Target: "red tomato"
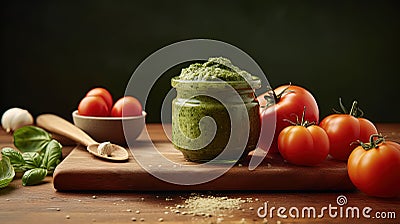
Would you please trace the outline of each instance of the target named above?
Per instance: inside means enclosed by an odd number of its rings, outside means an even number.
[[[353,150],[356,146],[352,144],[358,140],[364,142],[368,142],[371,135],[373,134],[377,134],[377,130],[373,123],[368,120],[364,118],[357,118],[356,115],[357,108],[353,108],[350,112],[350,114],[333,114],[328,116],[321,121],[320,126],[325,130],[329,137],[330,143],[330,155],[336,159],[346,161]],[[357,107],[356,100],[355,102],[353,107]]]
[[[373,135],[371,138],[370,143],[364,144],[355,148],[352,152],[348,160],[348,173],[352,182],[356,187],[367,195],[381,197],[400,197],[400,144],[389,141],[384,141],[383,137],[378,135]],[[376,141],[373,140],[374,136],[378,138]]]
[[[78,114],[85,116],[98,116],[102,117],[109,116],[109,110],[107,104],[102,97],[98,96],[87,96],[80,101],[78,108]]]
[[[98,87],[91,90],[85,95],[88,96],[101,96],[103,98],[107,105],[110,111],[113,105],[113,100],[112,96],[109,91],[103,88]]]
[[[329,139],[325,131],[320,127],[316,125],[312,125],[304,122],[303,117],[302,122],[297,125],[284,128],[280,133],[278,137],[278,148],[280,153],[284,159],[293,164],[299,165],[310,166],[314,166],[319,164],[327,158],[329,151]]]
[[[305,117],[306,121],[318,123],[319,119],[319,111],[317,103],[315,99],[310,92],[303,88],[298,86],[288,85],[284,85],[274,89],[274,94],[276,97],[275,104],[264,109],[262,108],[260,112],[261,114],[261,124],[262,122],[260,137],[258,145],[261,148],[270,152],[278,152],[277,142],[279,133],[286,127],[291,125],[285,119],[291,120],[295,116],[301,117],[304,107],[308,108]],[[261,107],[264,106],[268,103],[264,97],[271,93],[268,92],[257,97]],[[275,133],[268,133],[269,127],[274,119],[276,113],[276,126]],[[273,141],[271,146],[268,145],[271,135],[274,135]]]
[[[125,96],[117,101],[113,107],[111,112],[111,116],[115,117],[130,116],[138,116],[142,115],[142,107],[140,102],[135,97],[129,96]]]

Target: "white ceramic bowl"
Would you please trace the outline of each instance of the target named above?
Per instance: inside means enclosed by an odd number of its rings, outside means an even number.
[[[129,141],[134,140],[139,136],[145,126],[145,118],[147,114],[143,110],[141,116],[123,117],[101,117],[87,116],[79,115],[77,110],[72,113],[74,124],[81,129],[91,136],[95,141],[102,142],[109,141],[112,143],[122,145],[127,145],[126,139],[129,139]],[[125,136],[123,123],[124,121],[125,129],[127,135]]]

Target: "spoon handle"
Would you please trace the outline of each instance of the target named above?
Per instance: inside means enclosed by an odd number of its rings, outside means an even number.
[[[37,117],[36,122],[37,125],[49,131],[66,137],[72,140],[85,146],[86,146],[93,144],[98,143],[94,140],[87,134],[85,132],[66,120],[56,115],[50,114],[44,114]]]

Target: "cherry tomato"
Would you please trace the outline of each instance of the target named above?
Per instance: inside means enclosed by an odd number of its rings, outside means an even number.
[[[82,99],[79,104],[78,109],[78,114],[85,116],[98,116],[102,117],[109,116],[109,110],[107,104],[101,96],[87,96]]]
[[[368,144],[362,144],[354,149],[348,159],[348,173],[352,182],[356,187],[367,195],[381,197],[400,197],[400,144],[390,141],[385,141],[383,137],[378,135],[372,135]],[[374,138],[378,138],[375,141]]]
[[[320,126],[325,130],[329,137],[330,143],[330,155],[336,159],[346,161],[354,148],[357,147],[352,144],[358,140],[365,142],[367,142],[372,134],[377,134],[377,130],[373,123],[368,120],[364,118],[358,118],[357,111],[359,111],[357,104],[357,101],[354,101],[350,114],[333,114],[328,116],[321,121]],[[346,111],[341,101],[340,100],[341,107]]]
[[[130,116],[138,116],[142,115],[142,107],[140,102],[135,97],[129,96],[125,96],[117,101],[114,105],[111,111],[111,116],[115,117]]]
[[[86,95],[87,96],[101,96],[103,98],[107,105],[110,111],[113,105],[113,100],[112,96],[109,91],[103,88],[98,87],[98,88],[91,89]]]
[[[317,103],[311,93],[304,88],[292,85],[284,85],[275,89],[272,94],[275,99],[275,104],[266,108],[261,108],[260,115],[261,113],[261,124],[262,122],[260,137],[258,145],[261,148],[270,152],[278,152],[277,142],[279,133],[286,127],[291,125],[283,120],[293,118],[293,116],[301,117],[304,107],[308,108],[305,117],[306,121],[318,123],[319,119],[319,111]],[[267,92],[257,97],[261,107],[266,106],[268,102],[264,97],[270,97],[271,93]],[[270,133],[268,128],[274,120],[274,116],[276,116],[276,126],[275,133]],[[269,140],[273,137],[270,135],[274,135],[273,138],[272,145],[269,147]]]
[[[324,130],[320,127],[311,123],[304,121],[304,114],[301,123],[296,124],[293,126],[289,126],[283,129],[280,133],[278,137],[278,148],[281,155],[286,160],[290,163],[298,165],[311,166],[315,166],[319,164],[327,158],[329,151],[329,140],[328,136]]]

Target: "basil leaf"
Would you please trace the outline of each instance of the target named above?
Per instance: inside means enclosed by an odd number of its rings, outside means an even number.
[[[23,158],[21,153],[14,149],[9,147],[6,147],[2,149],[1,153],[3,157],[8,157],[10,161],[11,164],[16,172],[21,172],[25,171],[25,167],[24,169],[25,164],[26,164],[24,159]]]
[[[41,168],[42,160],[43,157],[38,153],[36,152],[26,152],[22,154],[22,156],[25,161],[25,163],[24,168],[27,169]]]
[[[26,171],[22,177],[22,182],[23,186],[34,185],[39,183],[45,178],[47,174],[47,170],[42,168],[35,168],[27,171]]]
[[[15,175],[14,169],[13,168],[8,157],[3,157],[1,161],[0,162],[0,188],[3,188],[7,186],[13,179]]]
[[[57,141],[53,139],[47,145],[45,149],[42,161],[41,167],[46,169],[49,171],[53,171],[60,162],[62,157],[62,145]]]
[[[47,143],[51,140],[51,136],[49,133],[42,129],[34,126],[26,126],[16,130],[13,135],[14,137],[14,144],[17,148],[23,152],[39,152],[46,147]]]

